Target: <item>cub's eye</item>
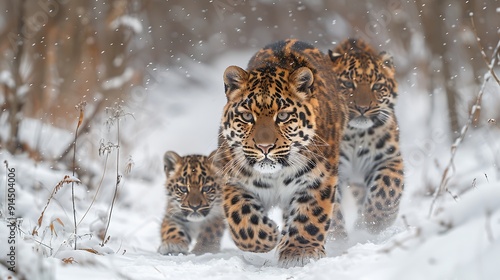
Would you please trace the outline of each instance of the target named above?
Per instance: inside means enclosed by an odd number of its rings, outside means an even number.
[[[277,120],[281,121],[279,122],[284,122],[288,120],[291,114],[288,112],[279,112],[277,115]]]
[[[252,114],[248,112],[244,112],[243,114],[242,112],[242,116],[241,114],[243,120],[250,123],[254,121],[253,115]]]
[[[187,193],[188,192],[188,188],[185,186],[179,186],[177,187],[179,191],[183,193]]]
[[[381,89],[382,88],[382,84],[378,83],[376,85],[375,83],[372,87],[372,90],[376,91]]]
[[[202,188],[202,192],[207,193],[211,192],[212,190],[213,192],[213,187],[211,186],[203,186]]]
[[[354,89],[354,83],[350,81],[344,81],[342,82],[344,87],[346,88],[350,88]]]

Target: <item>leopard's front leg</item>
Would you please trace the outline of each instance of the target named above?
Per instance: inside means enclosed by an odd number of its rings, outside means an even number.
[[[214,253],[220,251],[221,241],[225,227],[224,217],[218,216],[204,222],[199,234],[197,238],[196,244],[192,251],[194,253],[198,255],[205,253]]]
[[[324,244],[326,239],[325,237],[330,226],[333,207],[335,188],[337,177],[332,175],[331,178],[325,180],[319,184],[315,181],[311,182],[306,188],[296,192],[288,210],[288,219],[286,223],[283,236],[278,246],[279,254],[279,262],[281,267],[301,266],[305,265],[312,259],[319,259],[326,256]]]
[[[403,164],[401,156],[397,153],[395,157],[386,160],[379,164],[377,170],[367,181],[368,191],[367,196],[361,211],[361,215],[355,225],[375,234],[379,233],[394,223],[399,211],[399,206],[404,187],[404,179]]]
[[[176,221],[174,217],[165,216],[162,223],[160,233],[161,231],[161,244],[157,251],[161,254],[167,255],[177,255],[181,253],[184,254],[188,253],[191,240],[188,232],[180,222]]]
[[[328,235],[329,236],[329,240],[333,240],[341,242],[346,242],[348,237],[344,218],[344,214],[342,210],[341,203],[342,194],[341,189],[339,185],[337,185],[335,195],[334,206],[333,204],[332,218]]]
[[[223,206],[226,219],[233,240],[238,248],[244,251],[257,252],[267,252],[271,250],[276,246],[278,238],[278,231],[276,223],[270,219],[264,214],[262,205],[258,198],[243,188],[235,185],[228,184],[223,187]]]

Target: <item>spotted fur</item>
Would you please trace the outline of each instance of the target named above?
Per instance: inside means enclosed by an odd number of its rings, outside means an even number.
[[[327,67],[327,56],[309,44],[295,40],[286,40],[271,44],[256,53],[251,59],[246,70],[233,66],[228,67],[223,75],[227,100],[221,122],[219,147],[217,157],[220,170],[225,176],[223,187],[223,207],[231,235],[237,247],[249,252],[268,252],[277,246],[280,266],[287,267],[306,264],[310,259],[318,259],[325,256],[324,242],[330,224],[337,178],[339,154],[339,145],[347,117],[347,109],[342,95],[337,94],[334,77]],[[278,205],[284,212],[284,226],[280,236],[276,223],[267,216],[268,209]]]
[[[342,43],[333,51],[329,51],[332,72],[336,74],[342,94],[347,98],[349,110],[349,121],[341,142],[339,181],[336,198],[336,205],[332,225],[335,235],[340,238],[346,238],[344,216],[340,207],[343,192],[348,188],[352,191],[358,206],[358,217],[355,224],[357,228],[362,228],[374,233],[378,233],[394,223],[399,210],[399,206],[404,187],[403,164],[399,146],[399,129],[394,110],[397,97],[397,86],[392,58],[384,52],[377,54],[372,47],[359,40],[349,39]]]
[[[198,254],[209,252],[217,252],[220,248],[220,240],[225,227],[221,204],[221,190],[212,161],[208,157],[199,155],[179,156],[176,152],[169,151],[164,154],[164,168],[167,178],[166,186],[167,194],[167,209],[161,227],[161,238],[162,242],[158,250],[162,254],[176,255],[180,253],[187,254],[191,241],[196,239],[196,244],[191,252]]]

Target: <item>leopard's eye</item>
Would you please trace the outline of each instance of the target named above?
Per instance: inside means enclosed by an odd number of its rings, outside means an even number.
[[[375,91],[380,90],[382,88],[382,84],[378,83],[377,83],[372,86],[372,90]]]
[[[287,121],[290,117],[291,114],[288,112],[279,112],[277,115],[277,120],[281,122],[283,122]]]
[[[211,192],[212,190],[213,192],[213,187],[211,186],[203,186],[202,188],[202,192],[207,193]]]
[[[254,120],[252,113],[248,112],[245,112],[241,114],[243,120],[247,122],[252,123]]]
[[[177,188],[180,192],[185,193],[189,192],[188,191],[188,188],[185,186],[178,186]]]
[[[355,87],[353,82],[351,81],[344,81],[342,82],[344,87],[346,88],[350,88],[354,89],[354,87]]]

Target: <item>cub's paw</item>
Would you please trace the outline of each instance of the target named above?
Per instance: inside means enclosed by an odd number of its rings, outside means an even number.
[[[158,249],[158,253],[165,255],[172,255],[187,254],[189,250],[189,244],[185,243],[179,243],[163,242]]]
[[[307,264],[312,260],[317,260],[326,256],[325,249],[323,245],[315,246],[308,245],[310,246],[294,243],[292,243],[288,240],[280,243],[279,254],[279,266],[285,268],[293,267],[298,266],[303,266]]]

